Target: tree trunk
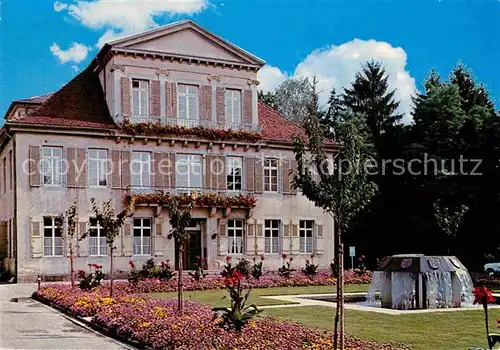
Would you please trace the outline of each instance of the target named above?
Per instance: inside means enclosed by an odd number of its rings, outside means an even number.
[[[72,243],[69,244],[70,262],[70,275],[71,287],[74,288],[75,288],[75,279],[74,266],[73,247]]]
[[[113,282],[114,278],[113,267],[113,253],[114,247],[112,246],[110,246],[110,297],[113,297]]]
[[[183,269],[183,247],[181,246],[181,242],[178,242],[178,310],[181,315],[183,312],[183,283],[182,279]]]
[[[335,309],[334,332],[334,349],[336,350],[338,349],[339,331],[340,307],[339,308],[340,292],[340,281],[339,279],[340,275],[339,252],[340,246],[338,238],[339,233],[337,228],[334,233],[335,239],[335,258],[337,262],[337,267],[336,273],[337,271],[336,290],[336,303],[337,307]]]
[[[341,243],[339,253],[339,273],[340,271],[339,278],[340,282],[339,283],[340,295],[338,308],[340,309],[340,330],[339,349],[342,350],[344,349],[344,345],[345,333],[344,335],[345,328],[344,323],[345,319],[344,314],[344,260],[344,252],[343,243]],[[341,241],[340,230],[338,235],[340,236],[339,240]]]
[[[485,300],[484,302],[483,300],[483,306],[485,317],[485,325],[487,340],[489,350],[490,349],[492,349],[492,345],[490,341],[489,330],[488,311],[488,307],[487,300]],[[486,299],[486,297],[484,298]]]

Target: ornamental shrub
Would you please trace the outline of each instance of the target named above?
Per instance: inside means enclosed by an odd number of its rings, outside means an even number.
[[[255,256],[253,259],[253,264],[251,267],[250,274],[251,274],[253,278],[258,280],[263,274],[263,267],[264,255],[261,255],[260,260],[257,264]]]
[[[102,265],[94,264],[88,264],[89,270],[88,274],[83,270],[78,271],[77,276],[80,280],[78,284],[78,287],[83,290],[91,290],[101,285],[101,281],[104,279],[104,275],[102,272]]]
[[[302,271],[306,276],[311,277],[315,276],[317,274],[318,264],[315,265],[314,262],[314,254],[313,254],[310,256],[312,261],[306,260],[305,268],[302,269]]]
[[[283,262],[282,267],[281,266],[278,270],[279,275],[286,278],[290,278],[290,277],[292,273],[293,272],[297,270],[291,268],[291,263],[293,260],[293,258],[291,256],[286,262],[287,256],[287,254],[286,253],[282,253],[282,258]]]
[[[197,282],[205,278],[207,274],[204,271],[203,265],[207,262],[205,258],[202,259],[198,256],[196,256],[196,267],[194,271],[189,272],[189,275]]]

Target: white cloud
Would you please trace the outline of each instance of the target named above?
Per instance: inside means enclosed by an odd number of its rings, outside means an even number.
[[[56,1],[53,6],[55,11],[57,12],[61,12],[63,10],[68,8],[68,5],[64,3],[62,3],[58,1]]]
[[[281,71],[279,68],[268,65],[266,65],[260,69],[258,73],[258,80],[260,81],[259,88],[265,91],[270,91],[277,87],[280,83],[289,78],[287,74]]]
[[[116,40],[120,39],[127,36],[123,31],[119,33],[111,29],[109,29],[100,37],[96,45],[96,48],[99,49],[106,43]]]
[[[410,123],[411,95],[417,90],[414,79],[405,68],[407,63],[407,54],[401,47],[393,47],[390,43],[373,40],[364,41],[359,39],[355,39],[337,46],[335,45],[313,51],[301,62],[295,67],[294,77],[309,77],[316,76],[318,80],[318,90],[320,94],[320,103],[325,104],[332,86],[340,93],[342,87],[350,85],[356,72],[360,70],[362,64],[370,60],[381,61],[389,76],[388,82],[391,89],[396,89],[395,99],[400,100],[400,112],[404,113],[403,122]],[[266,66],[263,74],[259,74],[262,88],[266,91],[274,89],[287,75],[276,67]]]
[[[66,63],[70,62],[79,63],[86,59],[88,52],[92,49],[89,47],[79,43],[73,42],[71,46],[66,50],[61,49],[59,45],[55,43],[49,48],[53,55],[57,57],[61,63]]]
[[[109,28],[113,28],[112,34],[124,36],[142,31],[158,26],[154,19],[155,16],[165,15],[186,14],[191,15],[199,12],[208,6],[208,0],[104,0],[87,1],[79,0],[74,4],[66,4],[58,2],[54,3],[54,8],[58,11],[66,10],[70,15],[87,27],[95,29]],[[106,41],[106,36],[109,38],[111,32],[108,30],[99,40],[98,45],[100,48]]]
[[[72,65],[71,68],[72,68],[74,72],[78,72],[79,71],[79,67],[76,65]]]

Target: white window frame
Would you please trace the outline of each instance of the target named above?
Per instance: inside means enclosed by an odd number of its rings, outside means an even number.
[[[199,191],[203,189],[203,160],[201,155],[191,154],[177,154],[176,157],[175,172],[176,170],[176,189],[180,190],[184,192]],[[185,174],[179,171],[179,167],[181,164],[186,166],[187,170]],[[186,180],[185,182],[187,186],[182,186],[183,184],[178,182],[185,179],[181,176],[186,176]],[[199,176],[199,186],[194,186],[194,183],[197,176]]]
[[[152,231],[153,227],[153,222],[152,218],[148,217],[137,217],[133,219],[133,255],[137,255],[150,256],[152,255],[152,241],[153,235]],[[149,236],[145,236],[145,230],[149,230]],[[145,220],[149,220],[149,225],[145,225]],[[140,235],[136,236],[136,230],[139,230]],[[136,224],[136,220],[141,220],[139,225]],[[147,246],[149,251],[147,251],[146,247]]]
[[[244,176],[243,167],[243,157],[233,156],[228,156],[226,159],[226,175],[227,191],[243,191],[243,180]],[[238,169],[240,170],[239,179],[239,183],[237,180],[237,175],[231,170]],[[241,184],[239,189],[235,188],[237,183]],[[232,188],[230,187],[230,183],[232,183]]]
[[[89,246],[90,256],[107,256],[107,245],[106,236],[103,235],[102,231],[102,227],[96,218],[89,218]],[[92,231],[96,230],[97,236],[92,236]],[[91,224],[95,219],[95,225]],[[94,255],[93,252],[97,252]]]
[[[263,186],[265,192],[272,192],[276,193],[279,192],[279,160],[276,158],[265,158],[263,166]],[[277,188],[273,189],[273,183],[272,179],[276,176],[276,182],[275,184]],[[273,161],[277,164],[272,165]],[[275,171],[275,175],[273,174]]]
[[[227,122],[234,123],[242,123],[242,102],[241,104],[242,95],[241,90],[233,89],[225,89],[225,118]]]
[[[282,238],[281,231],[281,220],[277,219],[266,219],[264,225],[265,249],[265,254],[279,254],[281,250],[281,236]]]
[[[60,225],[57,224],[56,220],[62,220],[62,218],[55,216],[44,216],[42,224],[43,224],[43,253],[45,257],[64,257],[63,241],[62,234],[63,234],[62,221]],[[45,219],[51,219],[50,225],[45,225]],[[46,230],[50,230],[51,233],[50,236],[46,236]],[[60,249],[60,254],[56,254],[56,249]],[[51,250],[49,254],[47,254],[47,249]],[[57,234],[59,230],[59,234]],[[48,244],[46,243],[51,242]]]
[[[63,186],[63,148],[54,146],[43,146],[41,149],[41,162],[40,171],[43,185],[53,187],[59,187]],[[46,182],[45,176],[50,175],[50,182]],[[46,151],[49,151],[50,154],[46,155]],[[59,155],[55,154],[59,153]]]
[[[198,85],[182,83],[177,83],[177,116],[179,120],[199,120],[199,87]],[[180,111],[181,99],[184,99],[185,103],[185,112],[186,110],[185,116],[181,116]],[[193,100],[194,98],[194,110],[191,110],[190,105],[190,100]],[[190,88],[194,88],[197,90],[194,92],[189,92]],[[186,90],[181,92],[184,88]],[[193,126],[191,125],[185,125],[188,126]]]
[[[108,187],[108,151],[105,149],[87,149],[88,171],[88,175],[89,187]],[[95,179],[92,178],[93,167],[95,167],[95,171],[96,175]],[[105,183],[101,185],[101,180],[104,179]],[[95,152],[95,156],[93,156],[92,152]],[[101,177],[104,176],[104,178]],[[95,180],[95,182],[92,181]]]
[[[131,81],[131,106],[132,116],[139,117],[149,117],[150,100],[149,95],[150,94],[149,89],[150,84],[149,80],[132,78]],[[137,106],[134,102],[134,96],[135,92],[137,95]],[[134,87],[134,83],[139,83],[139,87]],[[137,107],[137,114],[134,110]]]
[[[305,253],[310,254],[314,252],[314,248],[315,242],[314,243],[315,236],[314,232],[315,228],[315,220],[299,220],[299,238],[300,242],[299,247],[299,253]],[[307,223],[312,223],[311,227],[307,227]]]
[[[243,255],[245,251],[245,241],[244,220],[240,219],[228,219],[226,226],[226,231],[228,242],[228,255]],[[241,227],[238,227],[237,223],[241,223]]]
[[[137,187],[150,188],[152,183],[151,174],[151,152],[139,151],[132,151],[132,160],[130,165],[131,177],[131,187]],[[137,166],[137,172],[134,166]]]

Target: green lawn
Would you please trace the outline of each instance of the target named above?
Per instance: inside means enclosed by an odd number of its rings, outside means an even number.
[[[468,349],[469,346],[482,346],[486,348],[486,340],[484,326],[484,315],[482,310],[474,311],[440,312],[423,314],[403,315],[389,315],[372,312],[355,311],[346,309],[346,331],[364,339],[371,339],[382,342],[403,343],[407,346],[417,350],[440,349],[445,350]],[[307,306],[309,307],[269,309],[265,310],[265,314],[299,322],[306,325],[323,328],[327,327],[331,329],[334,309],[320,306]],[[500,309],[490,310],[490,331],[496,331],[496,319],[500,318]]]
[[[260,298],[262,296],[282,295],[305,294],[312,294],[335,293],[335,286],[310,286],[306,287],[267,288],[259,288],[253,289],[250,295],[249,302],[254,303],[259,306],[274,305],[293,304],[293,302],[284,302],[284,301]],[[198,301],[202,303],[217,307],[228,306],[229,303],[228,299],[224,299],[222,298],[228,294],[225,290],[211,290],[207,291],[200,291],[184,292],[185,299]],[[366,292],[369,285],[345,285],[345,292]],[[176,292],[172,292],[168,293],[153,293],[155,297],[170,299],[171,298],[176,298],[177,294]]]
[[[372,312],[355,311],[346,309],[346,331],[364,339],[371,339],[382,342],[388,342],[405,345],[417,350],[430,350],[439,349],[445,350],[466,349],[473,346],[481,346],[486,348],[486,339],[484,331],[484,315],[482,310],[472,311],[441,312],[422,314],[396,315],[389,315]],[[294,308],[276,308],[264,310],[263,314],[294,321],[313,327],[332,328],[334,309],[320,306],[307,306]],[[250,301],[260,306],[284,304],[282,301],[261,298],[261,296],[272,295],[311,294],[331,293],[335,292],[334,286],[315,286],[313,287],[299,287],[256,289],[252,290]],[[221,298],[227,294],[223,289],[215,291],[184,292],[185,298],[213,306],[229,306],[229,300]],[[500,319],[500,309],[491,309],[490,314],[490,331],[497,332],[496,319]],[[346,292],[362,292],[367,291],[369,285],[346,285]],[[175,298],[177,293],[155,293],[155,297],[168,298]]]

